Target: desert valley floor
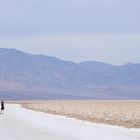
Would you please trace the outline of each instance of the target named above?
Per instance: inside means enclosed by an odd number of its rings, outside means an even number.
[[[0,138],[3,140],[32,140],[30,139],[36,140],[40,139],[41,140],[47,140],[45,139],[52,140],[94,140],[113,140],[139,140],[140,138],[140,129],[138,128],[126,128],[118,126],[114,126],[110,125],[100,124],[79,120],[58,115],[52,115],[47,113],[30,110],[23,108],[22,105],[18,104],[6,104],[6,108],[5,113],[4,115],[0,114]]]

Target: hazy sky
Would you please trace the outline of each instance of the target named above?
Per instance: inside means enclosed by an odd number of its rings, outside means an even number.
[[[38,54],[38,53],[58,57],[62,59],[75,61],[92,60],[102,61],[114,64],[122,64],[130,62],[140,63],[140,0],[0,0],[0,47],[5,48],[14,48],[28,52]]]

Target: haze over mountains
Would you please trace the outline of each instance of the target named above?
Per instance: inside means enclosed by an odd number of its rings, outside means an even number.
[[[2,49],[1,47],[0,52],[0,98],[3,99],[140,99],[140,64],[132,64],[130,63],[125,65],[119,66],[115,66],[100,62],[92,61],[86,61],[81,63],[77,63],[66,61],[61,60],[54,57],[50,57],[43,55],[33,55],[29,54],[13,49]]]

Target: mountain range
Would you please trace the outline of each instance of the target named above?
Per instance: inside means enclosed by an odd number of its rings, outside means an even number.
[[[140,63],[136,64],[130,63],[124,65],[118,66],[108,64],[100,62],[94,61],[87,61],[79,63],[68,61],[61,60],[57,58],[43,55],[34,55],[26,53],[13,49],[8,49],[0,48],[0,99],[6,99],[10,100],[19,99],[25,100],[30,99],[40,99],[38,100],[47,99],[140,99]]]

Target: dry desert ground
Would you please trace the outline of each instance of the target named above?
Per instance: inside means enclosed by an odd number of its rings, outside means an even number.
[[[83,120],[97,123],[101,123],[115,125],[121,126],[129,128],[140,128],[140,100],[136,101],[110,101],[112,100],[106,101],[96,101],[92,100],[82,101],[68,101],[64,100],[66,101],[38,101],[26,102],[22,102],[22,106],[26,108],[34,110],[52,114],[59,115],[63,115],[69,117],[75,118]]]

